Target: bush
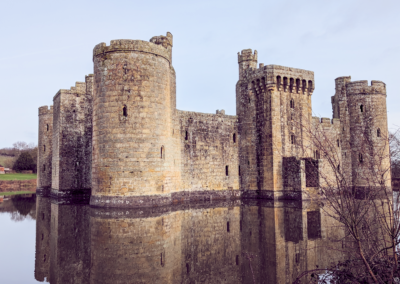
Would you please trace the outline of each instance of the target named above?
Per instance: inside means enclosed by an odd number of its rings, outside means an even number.
[[[35,172],[36,170],[36,164],[33,159],[31,155],[27,151],[23,151],[20,155],[15,162],[12,169],[18,172],[25,170],[31,170]]]

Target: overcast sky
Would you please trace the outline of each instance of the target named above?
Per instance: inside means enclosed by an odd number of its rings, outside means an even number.
[[[400,36],[400,1],[339,0],[293,1],[217,1],[136,1],[102,0],[34,1],[2,0],[0,4],[1,43],[0,50],[0,148],[11,146],[15,141],[37,142],[38,116],[38,107],[52,104],[53,97],[59,89],[68,89],[78,81],[84,81],[85,75],[93,72],[92,55],[93,47],[100,42],[108,43],[113,39],[134,39],[149,40],[152,36],[165,35],[168,30],[174,35],[173,63],[177,76],[177,109],[213,113],[218,109],[225,109],[227,114],[235,115],[235,85],[238,79],[237,52],[249,48],[258,50],[259,63],[281,65],[315,71],[315,89],[312,100],[314,115],[328,117],[332,115],[330,98],[334,93],[334,78],[351,75],[352,80],[381,80],[387,84],[387,99],[389,128],[400,126],[399,94]]]

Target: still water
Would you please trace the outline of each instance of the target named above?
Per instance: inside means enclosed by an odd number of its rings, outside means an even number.
[[[240,283],[291,283],[301,272],[317,267],[325,267],[339,260],[341,256],[337,252],[342,243],[331,241],[339,238],[337,226],[318,205],[308,202],[238,201],[193,203],[157,208],[128,210],[100,209],[84,205],[59,205],[44,197],[32,195],[9,198],[0,203],[1,244],[0,257],[0,283],[34,283],[46,281],[52,283]]]

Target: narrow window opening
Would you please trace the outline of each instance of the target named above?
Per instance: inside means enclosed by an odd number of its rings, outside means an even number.
[[[303,95],[305,93],[307,88],[306,83],[307,85],[306,80],[302,80],[302,89]]]
[[[42,213],[42,220],[44,220],[45,215],[46,214]]]
[[[43,168],[43,172],[47,171],[46,170],[46,165],[44,163]]]
[[[190,271],[190,267],[188,263],[186,263],[186,267],[187,273],[188,275]]]
[[[49,125],[47,123],[46,128],[48,132],[49,130]]]
[[[250,165],[249,159],[248,161],[248,165]]]
[[[363,110],[363,105],[360,105],[360,111],[363,112],[364,108]]]
[[[320,159],[320,155],[318,150],[316,150],[316,159]]]
[[[338,165],[337,168],[338,171],[340,171],[340,165]]]
[[[308,88],[310,94],[312,91],[313,83],[310,79],[308,82]]]
[[[128,106],[124,105],[123,110],[123,116],[126,117],[128,116],[127,111],[127,107]]]
[[[362,163],[363,163],[363,156],[360,152],[359,154],[359,162]]]
[[[228,165],[226,165],[225,170],[226,176],[230,175],[229,174],[229,170]]]
[[[251,101],[250,96],[248,102],[250,105]]]
[[[238,167],[238,175],[241,176],[240,165]]]
[[[41,240],[45,239],[44,238],[44,234],[41,235]]]
[[[340,147],[340,142],[338,138],[337,141],[337,146]]]
[[[44,262],[46,262],[46,254],[44,254],[43,259]]]
[[[279,91],[281,84],[281,76],[277,76],[277,88]]]
[[[287,77],[284,77],[283,80],[284,91],[286,91],[288,83]]]
[[[295,108],[295,104],[293,99],[291,99],[290,102],[290,108],[294,109]]]
[[[291,144],[293,144],[294,146],[295,142],[295,135],[291,135]]]
[[[381,131],[379,127],[377,130],[377,137],[381,137]]]
[[[290,78],[290,84],[289,89],[292,94],[293,91],[294,83],[294,79],[292,78]]]
[[[161,253],[160,256],[160,262],[161,266],[164,266],[163,255],[163,253]]]
[[[299,93],[300,85],[300,79],[296,79],[296,93]]]
[[[236,265],[239,265],[239,255],[236,255]]]
[[[186,131],[185,134],[185,140],[188,140],[188,131]]]
[[[43,150],[45,153],[46,149],[46,145],[43,145]]]
[[[233,137],[233,143],[236,143],[236,134],[234,132]]]
[[[229,221],[227,223],[227,232],[230,232],[230,228]]]

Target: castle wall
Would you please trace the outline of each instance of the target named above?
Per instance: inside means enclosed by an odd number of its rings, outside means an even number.
[[[178,117],[179,121],[181,158],[182,163],[181,168],[182,173],[181,190],[188,191],[197,191],[212,190],[216,191],[227,190],[239,190],[239,185],[238,146],[237,127],[236,116],[230,116],[218,111],[218,114],[211,114],[183,111],[178,111]]]
[[[38,135],[39,139],[38,144],[37,167],[37,187],[43,189],[50,189],[52,182],[52,149],[53,127],[53,106],[50,106],[50,110],[47,106],[39,107],[39,124]]]
[[[95,78],[93,110],[93,177],[92,204],[102,204],[111,197],[120,197],[131,202],[139,201],[135,197],[164,195],[179,189],[179,164],[174,163],[174,149],[178,140],[173,137],[173,110],[175,106],[175,75],[172,66],[171,58],[172,46],[172,35],[168,33],[166,37],[155,37],[148,42],[137,40],[119,40],[111,41],[110,47],[102,43],[94,47],[94,74]]]
[[[93,76],[90,75],[86,77],[86,83],[77,82],[75,87],[73,87],[69,90],[61,90],[54,96],[53,134],[52,185],[53,193],[58,195],[73,194],[87,194],[91,187],[91,168],[92,136],[92,92]]]

